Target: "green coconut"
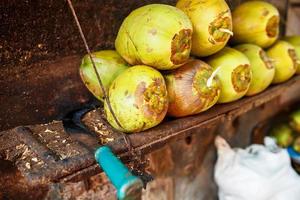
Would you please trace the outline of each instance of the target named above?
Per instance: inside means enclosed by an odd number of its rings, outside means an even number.
[[[295,111],[290,114],[290,125],[293,129],[299,133],[300,133],[300,110],[297,110]]]
[[[245,43],[252,43],[264,48],[271,46],[277,39],[279,34],[279,24],[280,16],[278,11],[276,7],[269,3],[264,1],[248,1],[241,4],[234,9],[232,13],[233,26],[233,30],[234,36],[233,34],[232,42],[236,44]]]
[[[297,152],[300,153],[300,136],[299,136],[295,138],[292,145],[293,149]]]
[[[126,70],[114,80],[109,89],[109,101],[117,119],[122,127],[118,126],[111,113],[106,101],[104,105],[105,114],[108,121],[115,129],[125,132],[137,132],[145,130],[158,125],[164,118],[168,109],[168,99],[167,90],[163,76],[156,70],[150,67],[143,65],[137,65]]]
[[[172,71],[168,73],[165,77],[166,82],[169,96],[169,104],[168,115],[176,117],[181,117],[189,115],[197,114],[204,111],[208,109],[216,103],[219,97],[220,93],[220,83],[218,79],[215,75],[211,66],[202,61],[195,59],[188,62],[179,68]]]
[[[267,50],[267,54],[273,61],[275,68],[275,75],[273,81],[271,82],[275,84],[277,83],[281,83],[286,81],[292,77],[295,73],[297,69],[299,61],[298,57],[296,55],[295,50],[293,46],[287,42],[279,40],[271,47]]]
[[[265,51],[263,49],[256,45],[250,44],[244,44],[236,46],[234,48],[240,51],[245,55],[247,56],[250,62],[251,69],[252,73],[252,80],[249,88],[246,94],[247,96],[251,96],[259,93],[266,89],[272,82],[273,78],[274,78],[275,70],[273,63],[267,55]]]
[[[164,70],[176,68],[185,63],[189,57],[191,49],[191,41],[193,29],[191,22],[187,15],[179,9],[175,7],[161,4],[151,4],[139,8],[130,13],[123,22],[119,30],[115,43],[116,49],[123,58],[129,63],[133,65],[143,64],[154,67],[161,70]]]
[[[300,58],[300,36],[290,36],[286,37],[282,40],[289,42],[295,49],[296,54],[299,60]],[[300,74],[300,63],[297,63],[297,69],[296,73],[299,74]]]
[[[252,76],[249,59],[241,52],[229,47],[225,47],[220,51],[212,56],[208,57],[207,62],[210,66],[212,66],[215,71],[217,70],[217,75],[221,82],[221,93],[219,98],[218,103],[225,103],[234,101],[244,96],[247,92],[251,82]]]
[[[102,50],[104,51],[93,52],[92,55],[97,71],[99,74],[104,87],[107,91],[110,85],[115,78],[121,73],[126,70],[130,66],[126,62],[116,51],[112,50]],[[82,60],[82,62],[79,70],[81,78],[85,85],[92,94],[97,98],[103,102],[103,93],[98,80],[91,61],[89,55],[85,55]]]
[[[192,22],[194,31],[192,38],[192,54],[198,56],[208,56],[213,54],[220,50],[225,46],[229,39],[232,34],[232,21],[230,9],[224,0],[179,0],[176,6],[184,11],[190,18]]]
[[[280,147],[285,148],[286,148],[291,145],[294,139],[294,133],[290,126],[288,124],[284,123],[281,123],[276,125],[271,129],[270,136],[272,136],[276,141],[276,142]]]

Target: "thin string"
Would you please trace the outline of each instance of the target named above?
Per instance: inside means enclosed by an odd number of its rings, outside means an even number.
[[[123,129],[122,125],[121,125],[116,116],[112,108],[107,94],[104,86],[102,82],[99,74],[96,68],[95,63],[93,59],[92,55],[87,43],[85,36],[83,32],[79,21],[71,0],[67,0],[67,1],[72,13],[81,37],[84,43],[84,45],[88,54],[90,59],[91,59],[92,65],[94,70],[99,84],[103,93],[104,99],[108,106],[109,110],[118,126]],[[121,132],[124,140],[127,145],[129,152],[132,152],[132,145],[130,140],[128,136],[122,132]]]

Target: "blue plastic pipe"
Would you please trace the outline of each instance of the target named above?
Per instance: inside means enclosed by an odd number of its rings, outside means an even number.
[[[135,176],[134,176],[124,164],[116,157],[108,146],[103,146],[99,148],[98,148],[95,153],[95,158],[109,179],[117,190],[117,198],[120,200],[137,200],[141,199],[141,195],[143,186],[142,180]]]

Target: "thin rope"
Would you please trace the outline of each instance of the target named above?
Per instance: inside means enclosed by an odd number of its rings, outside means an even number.
[[[96,68],[94,60],[93,60],[91,52],[89,48],[84,34],[82,30],[81,26],[74,8],[72,3],[71,0],[67,0],[72,13],[76,23],[78,29],[80,33],[82,39],[84,43],[85,47],[90,59],[91,59],[92,65],[96,75],[99,85],[100,86],[103,93],[104,99],[105,102],[107,103],[109,110],[118,126],[123,129],[122,125],[121,125],[116,116],[112,108],[107,94],[104,86],[102,82],[99,74]]]
[[[85,37],[83,32],[79,21],[71,0],[67,0],[68,4],[70,8],[76,23],[78,29],[80,33],[82,39],[84,43],[85,47],[90,59],[91,59],[92,65],[94,70],[99,84],[103,93],[104,99],[108,106],[109,110],[118,126],[123,129],[122,125],[120,123],[115,115],[110,103],[109,99],[103,84],[101,80],[100,76],[96,68],[91,52],[89,48]],[[133,149],[130,138],[124,133],[118,131],[122,136],[129,151],[132,155],[135,155],[134,149]]]

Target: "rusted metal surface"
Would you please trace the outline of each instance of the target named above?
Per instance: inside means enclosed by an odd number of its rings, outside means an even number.
[[[104,174],[99,174],[99,175],[88,177],[78,182],[60,183],[51,184],[49,188],[49,190],[45,198],[43,199],[48,200],[65,200],[73,199],[100,200],[117,200],[115,196],[116,196],[116,192],[114,188],[109,182],[107,178],[106,178]]]
[[[54,0],[46,2],[41,0],[30,0],[26,1],[12,0],[2,0],[0,4],[1,38],[3,42],[1,44],[1,59],[4,66],[12,66],[16,68],[43,60],[52,60],[70,55],[85,54],[85,50],[66,1],[62,0]],[[158,3],[175,4],[175,0],[146,0],[138,1],[116,0],[104,0],[100,1],[92,0],[84,1],[73,1],[74,6],[78,13],[79,19],[82,23],[83,29],[87,37],[90,47],[95,50],[108,48],[109,49],[114,47],[114,40],[124,17],[128,15],[132,10],[143,5],[153,3]]]
[[[86,89],[80,79],[78,68],[80,61],[79,57],[74,56],[53,62],[47,61],[36,64],[23,71],[17,71],[10,69],[7,71],[3,71],[3,68],[0,68],[0,101],[1,105],[0,114],[0,130],[20,125],[24,125],[40,123],[44,123],[54,119],[61,118],[70,111],[83,106],[84,104],[93,99],[90,93]]]
[[[47,193],[47,189],[48,185],[40,184],[30,184],[30,182],[24,178],[23,174],[18,170],[13,162],[5,161],[7,162],[1,161],[0,170],[1,177],[0,180],[0,199],[21,199],[19,200],[26,199],[42,199],[45,195]]]
[[[214,159],[213,146],[214,137],[218,133],[217,126],[210,126],[212,127],[194,129],[190,131],[190,135],[183,139],[169,142],[166,146],[147,155],[147,159],[149,159],[149,167],[145,170],[149,171],[156,177],[154,181],[149,184],[149,188],[147,188],[144,195],[145,199],[161,199],[165,200],[172,199],[201,199],[210,200],[216,193],[216,187],[213,182],[212,177]],[[213,151],[209,153],[208,151]]]
[[[38,126],[18,127],[7,132],[1,133],[0,137],[1,145],[1,158],[14,163],[23,176],[33,184],[35,183],[40,184],[48,183],[51,181],[56,181],[60,178],[80,169],[82,169],[94,163],[94,159],[89,150],[79,143],[71,138],[68,134],[64,132],[61,122],[54,122],[52,123]]]

